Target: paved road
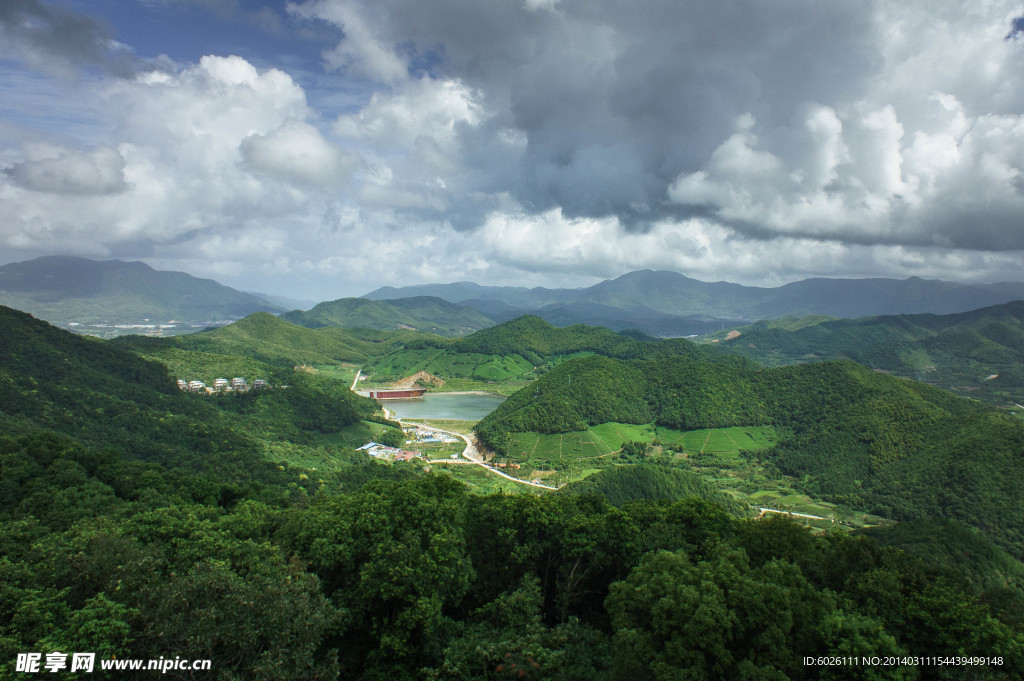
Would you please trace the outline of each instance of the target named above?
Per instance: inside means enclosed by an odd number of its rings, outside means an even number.
[[[421,424],[408,424],[410,427],[414,425],[422,429],[438,433],[442,433],[457,437],[466,442],[466,447],[461,455],[470,462],[484,468],[494,474],[518,483],[533,487],[551,490],[556,490],[559,488],[546,485],[537,481],[530,481],[521,479],[507,474],[489,465],[485,462],[484,457],[477,448],[475,443],[470,437],[457,432],[442,429],[430,426],[425,426]]]
[[[759,507],[754,507],[760,511],[758,519],[766,513],[771,513],[813,519],[826,520],[830,520],[829,518],[813,515],[791,512],[782,510]]]

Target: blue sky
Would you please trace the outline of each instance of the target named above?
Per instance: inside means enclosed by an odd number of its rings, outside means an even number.
[[[675,270],[696,278],[771,286],[808,277],[918,276],[965,281],[1020,280],[1024,246],[1024,45],[1019,4],[908,1],[680,3],[663,0],[524,0],[476,3],[459,0],[297,0],[291,3],[241,0],[7,0],[0,13],[0,262],[58,253],[144,261],[247,289],[326,300],[387,285],[472,280],[487,284],[580,286],[642,268]]]

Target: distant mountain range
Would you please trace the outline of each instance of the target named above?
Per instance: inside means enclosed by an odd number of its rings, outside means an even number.
[[[392,300],[416,296],[435,296],[454,303],[471,306],[499,322],[530,312],[558,326],[582,322],[616,329],[637,328],[656,335],[701,334],[762,319],[818,314],[849,318],[873,315],[921,313],[948,314],[1024,299],[1024,283],[964,284],[922,279],[809,279],[774,288],[750,287],[725,282],[705,283],[674,272],[645,270],[634,272],[581,289],[560,289],[482,286],[471,282],[380,288],[363,296],[372,300]]]
[[[101,261],[65,256],[51,256],[0,266],[0,303],[61,325],[103,325],[176,322],[193,325],[241,318],[258,311],[270,312],[308,328],[336,327],[388,330],[407,329],[457,337],[531,313],[560,328],[579,323],[619,330],[638,329],[654,336],[704,335],[760,320],[816,314],[842,318],[919,313],[952,314],[1024,299],[1024,283],[963,284],[921,279],[810,279],[775,288],[750,287],[725,282],[705,283],[671,271],[637,271],[586,288],[562,289],[482,286],[471,282],[380,288],[360,298],[344,298],[285,313],[284,299],[237,291],[212,280],[196,278],[181,272],[158,271],[141,262]]]
[[[0,266],[0,304],[31,313],[38,318],[55,323],[108,324],[154,321],[202,322],[237,319],[259,311],[279,313],[283,309],[256,295],[241,292],[208,279],[200,279],[181,272],[158,271],[141,262],[101,261],[65,256],[47,256],[28,261]]]

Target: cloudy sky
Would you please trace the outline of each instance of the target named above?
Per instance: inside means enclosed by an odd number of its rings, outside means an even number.
[[[471,280],[488,284],[582,286],[638,269],[670,269],[698,279],[772,286],[811,276],[916,276],[966,281],[1024,280],[1024,4],[1019,0],[734,0],[295,0],[3,0],[0,4],[0,263],[55,253],[138,260],[248,289],[320,300],[364,293],[381,285]]]

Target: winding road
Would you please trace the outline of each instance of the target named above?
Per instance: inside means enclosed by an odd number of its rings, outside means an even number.
[[[775,509],[760,507],[754,507],[761,512],[755,518],[760,518],[766,513],[772,513],[810,519],[829,520],[834,523],[835,520],[819,516],[799,513]]]
[[[559,488],[543,484],[538,481],[528,481],[507,474],[485,463],[484,457],[477,448],[476,444],[470,437],[460,433],[420,424],[407,424],[396,418],[394,419],[404,426],[414,426],[421,429],[437,433],[441,433],[456,437],[464,441],[467,445],[461,455],[469,462],[481,466],[493,474],[521,484],[536,488],[555,490]],[[448,463],[443,460],[433,461]]]

